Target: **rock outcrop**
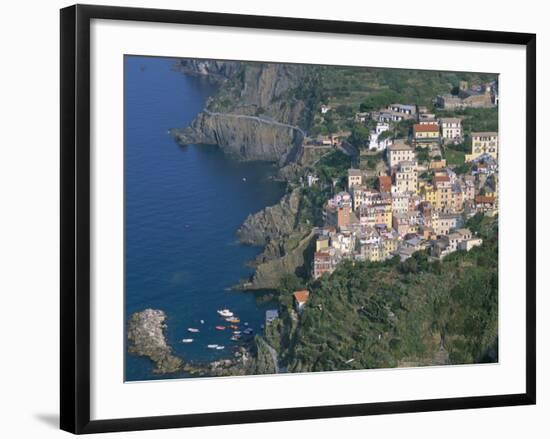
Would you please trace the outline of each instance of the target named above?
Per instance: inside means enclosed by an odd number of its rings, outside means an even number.
[[[264,262],[259,263],[246,289],[256,290],[275,289],[279,288],[282,279],[287,275],[298,275],[297,271],[301,268],[307,265],[306,260],[307,252],[313,237],[313,233],[309,233],[294,247],[290,250],[286,250],[284,255],[274,258],[269,258]]]
[[[200,113],[191,125],[184,129],[173,129],[172,134],[180,144],[202,144],[219,145],[230,158],[246,161],[268,161],[278,163],[282,165],[295,159],[301,147],[304,136],[299,128],[255,116],[241,115],[230,113],[216,113],[205,111]]]
[[[187,74],[199,77],[203,77],[213,82],[222,83],[236,75],[239,72],[241,63],[237,61],[233,62],[212,60],[194,59],[182,59],[175,63],[175,69]]]
[[[297,160],[301,153],[304,131],[309,125],[318,102],[315,97],[318,73],[316,69],[299,65],[289,65],[272,63],[228,62],[205,60],[184,60],[177,63],[177,68],[189,74],[208,77],[221,84],[216,94],[208,100],[205,110],[199,114],[190,126],[182,129],[173,129],[172,133],[180,144],[215,144],[234,158],[241,160],[257,160],[275,162],[282,166]]]
[[[300,203],[300,189],[295,189],[290,193],[285,195],[276,205],[267,207],[256,213],[249,215],[237,232],[237,236],[241,243],[249,245],[265,246],[272,242],[288,236],[295,230],[297,223],[297,219]]]
[[[151,359],[155,366],[153,372],[160,374],[172,373],[178,371],[182,365],[182,360],[172,354],[172,350],[166,341],[165,335],[166,323],[165,325],[166,316],[163,310],[147,309],[140,312],[135,312],[131,317],[128,323],[128,342],[129,340],[128,352],[141,356],[145,356]]]

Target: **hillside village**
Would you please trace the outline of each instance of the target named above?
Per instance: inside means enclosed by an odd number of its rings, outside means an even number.
[[[482,244],[483,240],[464,227],[466,221],[478,212],[494,217],[498,212],[498,132],[464,132],[462,110],[469,108],[490,108],[498,106],[498,85],[496,81],[471,87],[465,81],[461,81],[457,95],[440,95],[434,97],[434,108],[446,117],[430,113],[427,107],[410,103],[396,103],[368,112],[358,112],[350,116],[355,124],[368,128],[368,136],[353,165],[344,177],[344,190],[333,190],[332,196],[323,206],[323,225],[315,229],[316,239],[311,275],[315,279],[332,272],[344,260],[381,261],[397,256],[404,262],[419,250],[426,250],[434,261],[458,250],[467,251]],[[306,147],[323,148],[342,151],[348,155],[353,146],[353,133],[341,131],[306,139]],[[319,107],[319,117],[325,117],[335,110],[328,103]],[[310,187],[320,184],[317,176],[313,172],[304,183]],[[466,146],[466,150],[455,160],[445,159]],[[408,130],[396,129],[405,125]]]

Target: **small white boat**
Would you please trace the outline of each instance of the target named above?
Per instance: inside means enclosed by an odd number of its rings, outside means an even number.
[[[224,346],[217,346],[216,349],[219,350],[223,350],[224,348]]]
[[[194,333],[198,333],[199,331],[199,329],[195,328],[190,328],[192,327],[188,328],[188,332]]]
[[[233,317],[234,313],[232,312],[228,309],[222,309],[217,311],[218,314],[223,317]]]
[[[210,349],[217,349],[218,347],[218,345],[216,344],[210,344],[206,346]]]
[[[205,322],[205,321],[201,319],[200,322],[202,324],[206,323]]]
[[[250,324],[248,322],[244,322],[244,326],[248,326]]]
[[[233,336],[229,339],[233,341],[238,341],[240,340],[240,336],[236,335]]]
[[[185,338],[180,341],[183,343],[192,343],[193,341],[193,339],[191,338]]]
[[[243,177],[242,180],[244,182],[248,181],[247,180],[246,177]]]
[[[234,333],[232,334],[236,335],[240,335],[241,333],[242,332],[237,330],[232,332]]]

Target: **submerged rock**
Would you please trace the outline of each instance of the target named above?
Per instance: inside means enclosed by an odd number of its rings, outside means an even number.
[[[172,351],[166,340],[165,335],[166,323],[165,325],[166,315],[162,310],[148,309],[140,312],[135,312],[131,317],[128,323],[128,342],[129,340],[128,352],[141,356],[145,356],[149,358],[153,361],[155,366],[153,372],[159,374],[172,373],[178,371],[182,365],[182,360],[172,354]]]

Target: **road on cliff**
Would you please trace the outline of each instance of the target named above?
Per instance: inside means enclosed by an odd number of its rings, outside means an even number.
[[[273,120],[256,116],[237,114],[227,113],[212,112],[206,109],[202,111],[207,115],[217,117],[217,116],[224,117],[230,117],[246,119],[253,120],[258,122],[289,128],[297,131],[301,133],[303,137],[306,137],[306,134],[300,127],[280,122]]]

